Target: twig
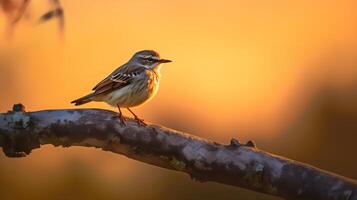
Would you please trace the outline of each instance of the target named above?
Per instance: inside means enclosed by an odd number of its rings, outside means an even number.
[[[48,21],[54,18],[57,18],[58,20],[58,26],[61,33],[62,35],[64,28],[64,11],[59,0],[49,0],[53,8],[54,9],[52,9],[41,16],[38,22],[41,23],[47,22]]]

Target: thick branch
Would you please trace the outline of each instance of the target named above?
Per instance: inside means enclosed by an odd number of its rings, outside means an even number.
[[[33,112],[21,112],[22,106],[17,104],[11,112],[0,114],[0,145],[7,156],[12,157],[18,157],[27,155],[34,149],[46,144],[65,147],[74,146],[96,147],[108,151],[124,155],[130,158],[164,168],[186,172],[195,180],[204,181],[213,181],[245,188],[290,199],[333,200],[357,200],[357,182],[310,166],[264,152],[255,148],[254,143],[243,145],[233,138],[230,145],[223,145],[177,131],[155,125],[140,127],[133,121],[129,120],[127,126],[122,126],[116,118],[117,114],[111,111],[95,109],[67,110],[52,110]]]

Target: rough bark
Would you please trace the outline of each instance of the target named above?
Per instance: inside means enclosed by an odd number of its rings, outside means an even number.
[[[28,155],[32,149],[40,148],[40,145],[49,144],[66,147],[79,146],[94,147],[124,155],[130,158],[161,167],[188,173],[194,179],[200,181],[212,181],[232,185],[289,199],[322,200],[357,200],[357,182],[347,178],[321,170],[311,166],[271,154],[257,149],[253,143],[241,144],[237,139],[232,139],[230,144],[226,145],[213,142],[178,131],[156,125],[140,126],[133,120],[128,120],[127,126],[122,126],[116,118],[117,114],[111,111],[95,109],[55,110],[50,110],[34,112],[24,112],[22,105],[15,105],[13,110],[6,113],[0,114],[0,145],[7,157],[20,157]]]

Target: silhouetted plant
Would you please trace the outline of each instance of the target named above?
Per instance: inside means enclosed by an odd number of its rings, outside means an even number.
[[[24,15],[28,8],[28,6],[31,2],[31,0],[22,0],[20,3],[16,1],[12,0],[0,0],[0,6],[6,17],[8,22],[8,31],[11,33],[14,27],[18,22],[22,20]],[[60,2],[60,0],[48,0],[52,8],[49,11],[42,15],[38,21],[40,23],[46,22],[53,19],[57,19],[58,21],[58,26],[60,31],[63,32],[64,26],[64,12]]]

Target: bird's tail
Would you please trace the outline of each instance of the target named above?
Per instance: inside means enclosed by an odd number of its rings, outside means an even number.
[[[70,103],[75,104],[75,106],[81,105],[87,103],[92,102],[95,96],[95,95],[96,94],[93,93],[89,94],[73,101]]]

